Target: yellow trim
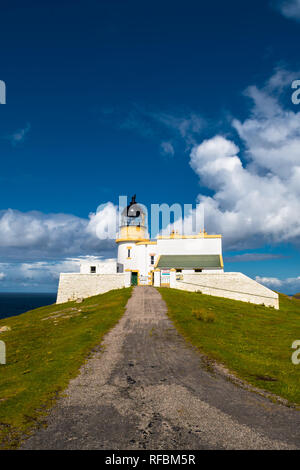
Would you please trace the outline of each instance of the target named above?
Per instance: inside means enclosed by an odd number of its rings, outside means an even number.
[[[149,262],[150,266],[156,267],[155,266],[155,258],[157,254],[152,254],[154,253],[150,254],[149,253],[150,258]],[[151,262],[152,258],[153,258],[154,263]]]
[[[148,274],[148,285],[151,286],[153,285],[153,271],[149,271]]]
[[[135,244],[138,245],[157,245],[157,241],[153,241],[143,240],[144,241],[139,241]]]
[[[212,238],[222,238],[222,234],[216,234],[210,235],[205,232],[200,232],[199,234],[195,235],[181,235],[177,233],[173,233],[168,236],[156,236],[157,240],[168,239],[191,239]],[[118,238],[117,240],[116,238],[116,243],[132,241],[136,241],[136,245],[156,245],[158,241],[150,241],[149,239],[129,238]]]
[[[135,244],[144,244],[144,242],[148,242],[148,239],[144,239],[136,238],[137,239],[131,238],[118,238],[120,239],[116,239],[116,243],[125,242],[131,241],[132,242],[136,242],[134,241],[138,242]]]
[[[126,272],[136,272],[138,275],[137,284],[140,285],[140,271],[137,269],[125,269]]]
[[[176,273],[176,269],[174,268],[172,268],[169,270],[174,272],[175,271]]]
[[[222,254],[218,255],[220,256],[220,260],[221,268],[224,268],[223,258]]]
[[[127,251],[129,251],[129,257],[128,255],[126,259],[128,260],[132,259],[131,254],[132,247],[130,246],[126,246]]]
[[[169,236],[157,236],[158,241],[159,240],[164,239],[192,239],[211,238],[222,238],[222,235],[218,234],[219,235],[209,235],[206,233],[200,233],[196,235],[181,235],[174,233],[176,234],[172,234]]]
[[[160,255],[159,255],[157,260],[154,266],[153,265],[154,269],[156,269],[160,259]]]

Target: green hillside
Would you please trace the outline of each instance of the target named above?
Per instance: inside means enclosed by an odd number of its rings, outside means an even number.
[[[290,359],[294,351],[291,347],[293,342],[300,339],[300,302],[280,294],[280,310],[242,302],[214,297],[201,294],[166,288],[158,288],[168,306],[168,314],[184,337],[210,358],[222,363],[239,376],[257,387],[281,396],[290,402],[300,405],[300,365],[294,365]]]
[[[123,312],[128,299],[131,294],[131,288],[111,291],[102,295],[89,298],[80,303],[71,302],[63,304],[44,307],[28,312],[19,316],[0,320],[0,327],[7,326],[11,329],[0,334],[0,340],[5,341],[7,349],[7,365],[0,365],[0,448],[12,448],[17,446],[22,436],[26,434],[43,419],[47,410],[56,398],[58,393],[66,388],[70,379],[75,376],[93,348],[100,343],[104,334],[117,323]]]
[[[42,422],[58,394],[66,388],[71,378],[76,376],[81,366],[95,347],[100,344],[104,334],[117,323],[123,313],[131,292],[131,288],[111,291],[105,294],[89,298],[81,303],[72,302],[40,308],[15,317],[0,320],[0,327],[7,326],[10,330],[0,333],[0,339],[7,344],[7,365],[0,365],[0,448],[16,448],[23,437],[27,435]],[[207,356],[224,364],[239,377],[260,388],[281,396],[290,402],[300,405],[300,365],[293,365],[291,361],[292,350],[291,345],[296,340],[300,340],[300,301],[280,294],[280,311],[256,305],[172,289],[158,288],[167,304],[169,316],[183,336]]]
[[[299,301],[300,297],[300,293],[295,293],[297,294],[294,294],[293,298],[298,299]]]

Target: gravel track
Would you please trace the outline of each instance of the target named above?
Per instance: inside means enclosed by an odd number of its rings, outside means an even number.
[[[95,353],[81,369],[78,377],[72,380],[65,394],[60,398],[47,419],[47,427],[38,429],[23,445],[21,449],[149,449],[153,450],[192,449],[300,449],[300,413],[235,385],[223,376],[209,372],[205,366],[200,354],[183,340],[166,315],[166,306],[158,291],[152,287],[137,286],[134,290],[124,315],[119,322],[104,338],[104,348]]]

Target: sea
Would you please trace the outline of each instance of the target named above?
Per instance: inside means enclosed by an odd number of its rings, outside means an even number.
[[[18,315],[27,311],[30,310],[55,303],[56,301],[56,293],[0,293],[0,319]]]

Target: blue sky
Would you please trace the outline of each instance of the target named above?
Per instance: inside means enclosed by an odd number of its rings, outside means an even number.
[[[148,206],[152,203],[205,204],[207,232],[223,232],[226,271],[241,271],[278,290],[290,293],[300,291],[299,250],[300,124],[300,107],[291,102],[291,82],[300,78],[299,49],[300,21],[300,1],[205,2],[168,0],[147,2],[117,0],[41,2],[12,1],[1,7],[0,54],[0,77],[7,85],[7,105],[0,105],[1,206],[0,211],[0,291],[55,291],[59,270],[73,270],[79,256],[99,254],[109,258],[115,254],[113,241],[97,240],[93,231],[93,221],[101,222],[101,214],[95,212],[100,203],[117,204],[119,195],[136,193],[139,200]]]

